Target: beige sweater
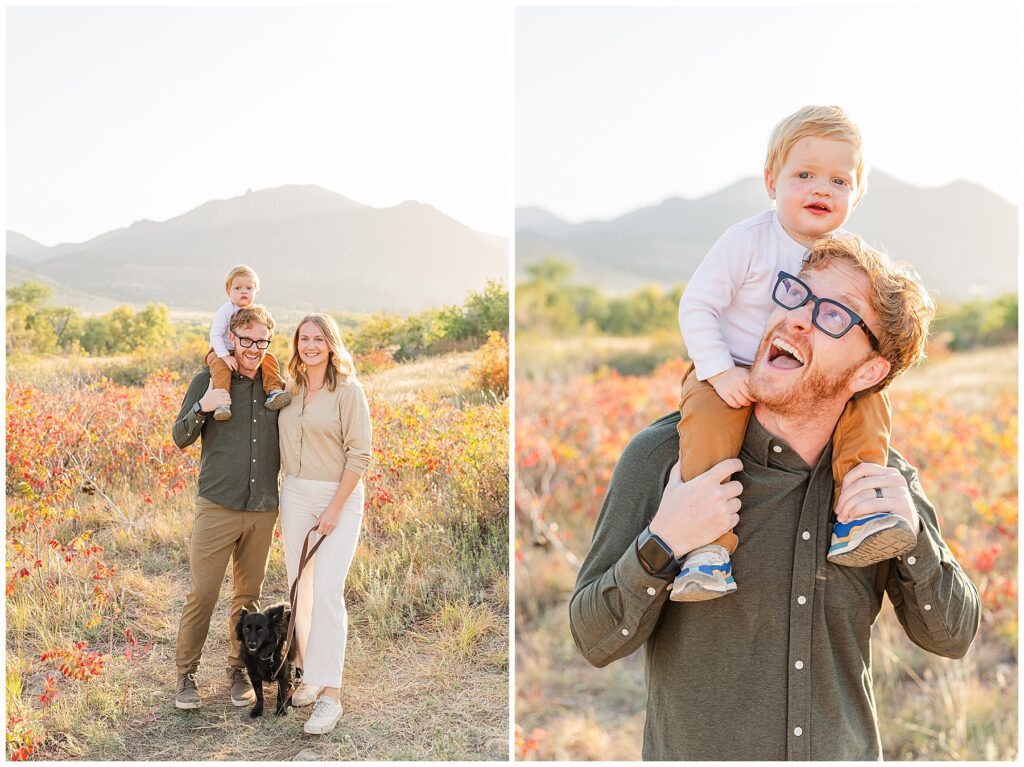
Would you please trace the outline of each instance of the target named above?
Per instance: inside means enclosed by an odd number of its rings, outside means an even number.
[[[300,388],[290,404],[280,411],[278,423],[280,437],[281,463],[285,474],[299,478],[329,481],[340,481],[343,471],[348,469],[361,476],[366,469],[372,454],[372,427],[365,393],[357,379],[340,380],[334,391],[329,391],[325,386],[308,405],[303,406],[304,390]]]

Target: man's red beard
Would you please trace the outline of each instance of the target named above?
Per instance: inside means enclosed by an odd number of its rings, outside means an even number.
[[[780,416],[812,416],[818,411],[821,405],[834,400],[849,392],[848,386],[857,369],[865,360],[856,361],[840,371],[828,372],[818,369],[807,370],[799,379],[788,384],[781,382],[769,382],[762,374],[766,366],[771,337],[784,335],[776,332],[781,323],[765,333],[750,372],[748,387],[752,397],[759,403]]]

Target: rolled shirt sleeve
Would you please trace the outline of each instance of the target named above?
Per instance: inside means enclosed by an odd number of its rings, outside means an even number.
[[[342,430],[343,447],[345,458],[345,468],[361,476],[368,467],[372,454],[372,426],[369,409],[364,390],[357,380],[351,378],[347,383],[345,390],[339,400],[339,412]]]

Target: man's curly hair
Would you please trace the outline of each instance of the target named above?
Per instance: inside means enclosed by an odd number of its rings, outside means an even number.
[[[866,275],[869,281],[869,298],[871,306],[878,318],[878,327],[874,330],[879,342],[878,354],[890,362],[891,368],[889,374],[875,386],[858,394],[863,396],[883,390],[899,375],[925,356],[929,326],[935,315],[935,305],[917,274],[909,264],[893,262],[886,254],[872,248],[858,236],[818,239],[803,264],[802,271],[810,271],[823,268],[836,259],[854,266]]]
[[[229,328],[231,332],[235,332],[239,328],[246,327],[256,323],[264,325],[272,335],[275,325],[275,323],[270,313],[265,306],[257,304],[253,304],[236,312],[232,317],[229,324]]]

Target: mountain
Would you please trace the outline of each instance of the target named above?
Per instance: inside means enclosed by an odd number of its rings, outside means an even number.
[[[539,208],[518,208],[516,222],[516,263],[518,279],[524,278],[526,265],[548,256],[564,259],[574,267],[573,279],[618,293],[634,290],[638,284],[655,283],[668,286],[686,281],[715,241],[729,226],[764,211],[769,205],[761,180],[750,177],[699,199],[670,198],[657,205],[637,210],[612,220],[570,224]],[[959,300],[975,294],[993,295],[1017,289],[1017,207],[976,184],[960,181],[939,188],[921,189],[875,170],[871,175],[869,190],[845,227],[898,260],[910,261],[935,296]]]
[[[9,230],[6,234],[6,254],[10,257],[14,257],[18,259],[20,263],[25,264],[31,263],[48,250],[45,246],[19,233]]]
[[[475,231],[426,204],[409,200],[390,208],[372,208],[315,185],[294,185],[249,192],[233,199],[211,201],[165,222],[142,220],[82,243],[25,249],[25,237],[8,231],[8,277],[14,268],[19,282],[33,275],[99,298],[140,305],[152,300],[176,309],[204,309],[212,313],[225,299],[223,277],[232,265],[246,262],[258,272],[262,289],[257,300],[273,308],[297,311],[393,311],[405,313],[444,303],[458,303],[491,278],[505,279],[507,272],[507,240]]]

